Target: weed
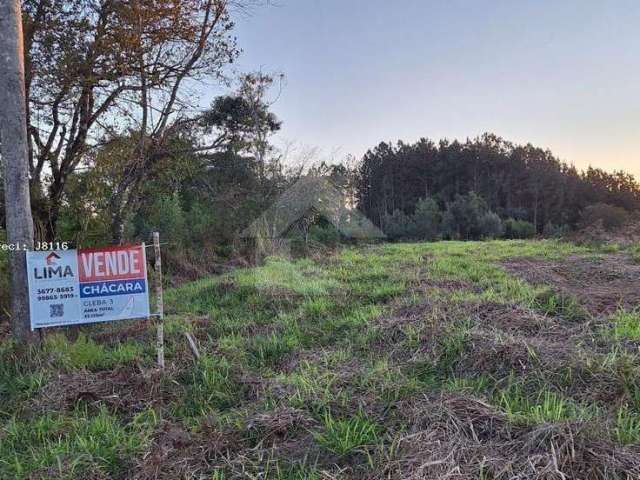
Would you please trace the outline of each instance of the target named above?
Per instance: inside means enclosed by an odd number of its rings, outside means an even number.
[[[25,421],[12,418],[3,429],[0,445],[0,478],[29,478],[39,471],[41,476],[47,471],[54,478],[79,478],[89,473],[95,474],[101,472],[104,477],[118,477],[127,470],[133,455],[143,449],[148,441],[154,424],[149,424],[150,419],[139,417],[129,426],[122,426],[115,417],[102,408],[95,414],[79,411],[72,417],[68,417],[52,414],[39,417],[32,421]]]
[[[369,419],[366,415],[361,412],[354,416],[346,420],[337,420],[328,412],[325,413],[322,419],[324,429],[320,431],[313,432],[314,438],[319,445],[328,450],[340,456],[344,456],[354,452],[367,446],[371,446],[379,442],[382,430],[381,426]]]
[[[249,352],[258,367],[273,367],[279,364],[283,359],[300,345],[300,331],[293,329],[282,332],[273,332],[269,334],[255,336],[250,343]]]
[[[616,417],[616,421],[614,429],[615,438],[621,443],[626,444],[635,444],[640,443],[640,417],[637,413],[630,411],[628,407],[624,406],[619,408]]]
[[[588,318],[588,314],[584,308],[580,305],[574,297],[559,293],[549,289],[543,289],[535,298],[533,302],[533,308],[547,315],[552,315],[561,317],[566,320],[571,321],[580,321]]]
[[[446,380],[446,381],[442,387],[448,390],[465,392],[475,394],[482,394],[490,390],[495,382],[490,378],[484,375],[479,375],[471,378],[454,376]]]
[[[342,392],[336,391],[335,386],[339,379],[338,375],[332,370],[304,360],[297,371],[285,376],[281,376],[280,380],[294,388],[293,394],[289,396],[288,400],[291,406],[298,408],[305,408],[315,413],[321,412],[325,411],[330,404],[346,402],[347,398]]]
[[[496,391],[494,395],[497,404],[508,416],[526,423],[535,423],[556,422],[571,419],[583,419],[592,417],[594,413],[592,409],[580,406],[554,392],[544,388],[532,399],[526,395],[520,384],[511,382],[506,388]]]
[[[469,331],[470,325],[466,323],[458,327],[454,327],[453,332],[444,338],[441,343],[441,353],[438,360],[438,370],[448,373],[452,372],[461,356],[464,352],[469,336]]]
[[[125,365],[143,359],[144,348],[142,344],[130,342],[124,343],[118,343],[114,348],[107,348],[81,333],[75,342],[70,342],[61,334],[48,335],[45,344],[45,351],[53,356],[57,365],[67,369],[78,369],[101,370],[113,368],[120,365]]]
[[[417,328],[413,325],[408,325],[402,330],[405,336],[407,348],[413,350],[419,347],[420,340],[420,333]]]
[[[623,309],[619,309],[611,318],[612,326],[611,334],[615,340],[625,339],[632,340],[640,340],[640,308],[632,311],[627,311]]]
[[[215,358],[208,356],[202,356],[194,366],[191,373],[186,378],[187,387],[183,405],[179,408],[178,413],[184,416],[202,416],[237,405],[242,398],[243,390],[241,386],[235,379],[228,362],[221,358]]]
[[[364,390],[383,400],[389,404],[393,404],[399,400],[407,397],[422,390],[423,386],[421,382],[413,376],[407,375],[397,367],[390,366],[388,359],[380,359],[375,361],[372,367],[364,374],[359,383]]]

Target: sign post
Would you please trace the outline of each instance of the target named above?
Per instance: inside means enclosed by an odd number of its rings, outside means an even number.
[[[150,317],[145,248],[142,244],[129,246],[113,246],[80,250],[26,251],[27,272],[29,291],[31,330],[42,328],[129,319],[141,319]]]
[[[156,298],[156,304],[157,316],[156,320],[157,324],[157,362],[160,369],[165,369],[164,348],[164,324],[163,301],[162,278],[161,252],[160,247],[159,232],[153,232],[154,258],[154,267],[155,273],[154,278],[154,282]]]
[[[78,250],[34,251],[26,252],[27,273],[29,293],[31,331],[43,328],[130,319],[143,319],[156,318],[157,336],[157,362],[160,369],[165,369],[164,346],[164,320],[161,255],[159,233],[153,232],[154,261],[154,283],[157,313],[152,315],[150,309],[145,245],[115,246]]]

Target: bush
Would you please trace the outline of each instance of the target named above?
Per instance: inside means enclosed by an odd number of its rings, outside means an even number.
[[[481,216],[479,223],[479,227],[481,232],[481,238],[492,239],[502,237],[504,234],[504,226],[502,221],[496,213],[490,211]]]
[[[484,199],[472,191],[469,195],[458,195],[454,201],[448,204],[442,222],[443,233],[450,238],[457,239],[477,240],[486,236],[492,236],[502,232],[502,223],[497,215],[490,211]]]
[[[567,225],[558,225],[548,222],[545,226],[543,232],[543,236],[547,238],[559,238],[565,236],[570,231],[570,227]]]
[[[211,242],[211,232],[216,229],[218,221],[214,211],[205,202],[195,199],[185,206],[182,202],[178,205],[182,207],[184,219],[184,224],[189,227],[185,233],[185,241],[191,245],[198,247]],[[176,221],[180,223],[179,212],[176,212]]]
[[[414,215],[411,217],[413,221],[416,236],[421,239],[426,240],[435,240],[440,236],[441,214],[437,202],[431,198],[427,198],[418,200]]]
[[[629,212],[623,208],[603,203],[598,203],[584,208],[581,213],[580,226],[583,228],[595,227],[600,224],[605,230],[610,231],[621,227],[630,220]]]
[[[533,238],[536,234],[536,228],[533,223],[523,220],[518,220],[511,218],[505,221],[505,237],[509,239],[526,239]]]
[[[416,230],[416,225],[412,217],[407,216],[402,210],[394,210],[392,214],[384,216],[384,232],[388,237],[390,239],[405,239],[414,237]]]
[[[309,238],[314,241],[326,246],[333,247],[339,244],[341,239],[340,232],[330,223],[325,220],[311,226],[309,229]]]
[[[151,203],[137,212],[134,222],[136,236],[143,238],[149,238],[152,231],[159,231],[164,240],[178,244],[182,244],[185,236],[185,220],[180,198],[175,194],[154,198],[152,203]]]

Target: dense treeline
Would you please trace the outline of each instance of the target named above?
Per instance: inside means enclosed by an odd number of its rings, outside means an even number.
[[[388,230],[402,215],[413,216],[421,199],[432,199],[442,213],[442,221],[453,214],[451,207],[465,203],[481,215],[493,212],[502,219],[533,224],[535,233],[543,233],[545,228],[556,230],[577,227],[584,218],[585,208],[595,205],[606,205],[611,209],[632,211],[640,207],[640,187],[632,176],[623,172],[608,173],[599,169],[590,168],[584,173],[558,159],[549,151],[529,145],[516,145],[492,134],[485,134],[478,138],[464,142],[443,140],[438,143],[425,139],[412,144],[399,142],[395,145],[383,142],[365,154],[358,168],[356,178],[356,192],[359,208],[377,224]],[[468,198],[472,192],[480,198]],[[456,233],[445,228],[442,233]]]

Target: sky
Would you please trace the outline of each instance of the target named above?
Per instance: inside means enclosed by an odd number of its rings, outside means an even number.
[[[243,52],[235,67],[239,71],[260,71],[285,74],[284,86],[272,108],[284,123],[275,144],[292,142],[300,148],[318,147],[320,159],[341,160],[349,153],[358,157],[382,141],[415,141],[421,137],[466,139],[490,131],[517,143],[528,143],[550,149],[561,159],[582,168],[592,165],[610,170],[625,169],[640,178],[640,0],[522,0],[518,1],[486,0],[271,0],[269,4],[237,17],[236,35]]]

